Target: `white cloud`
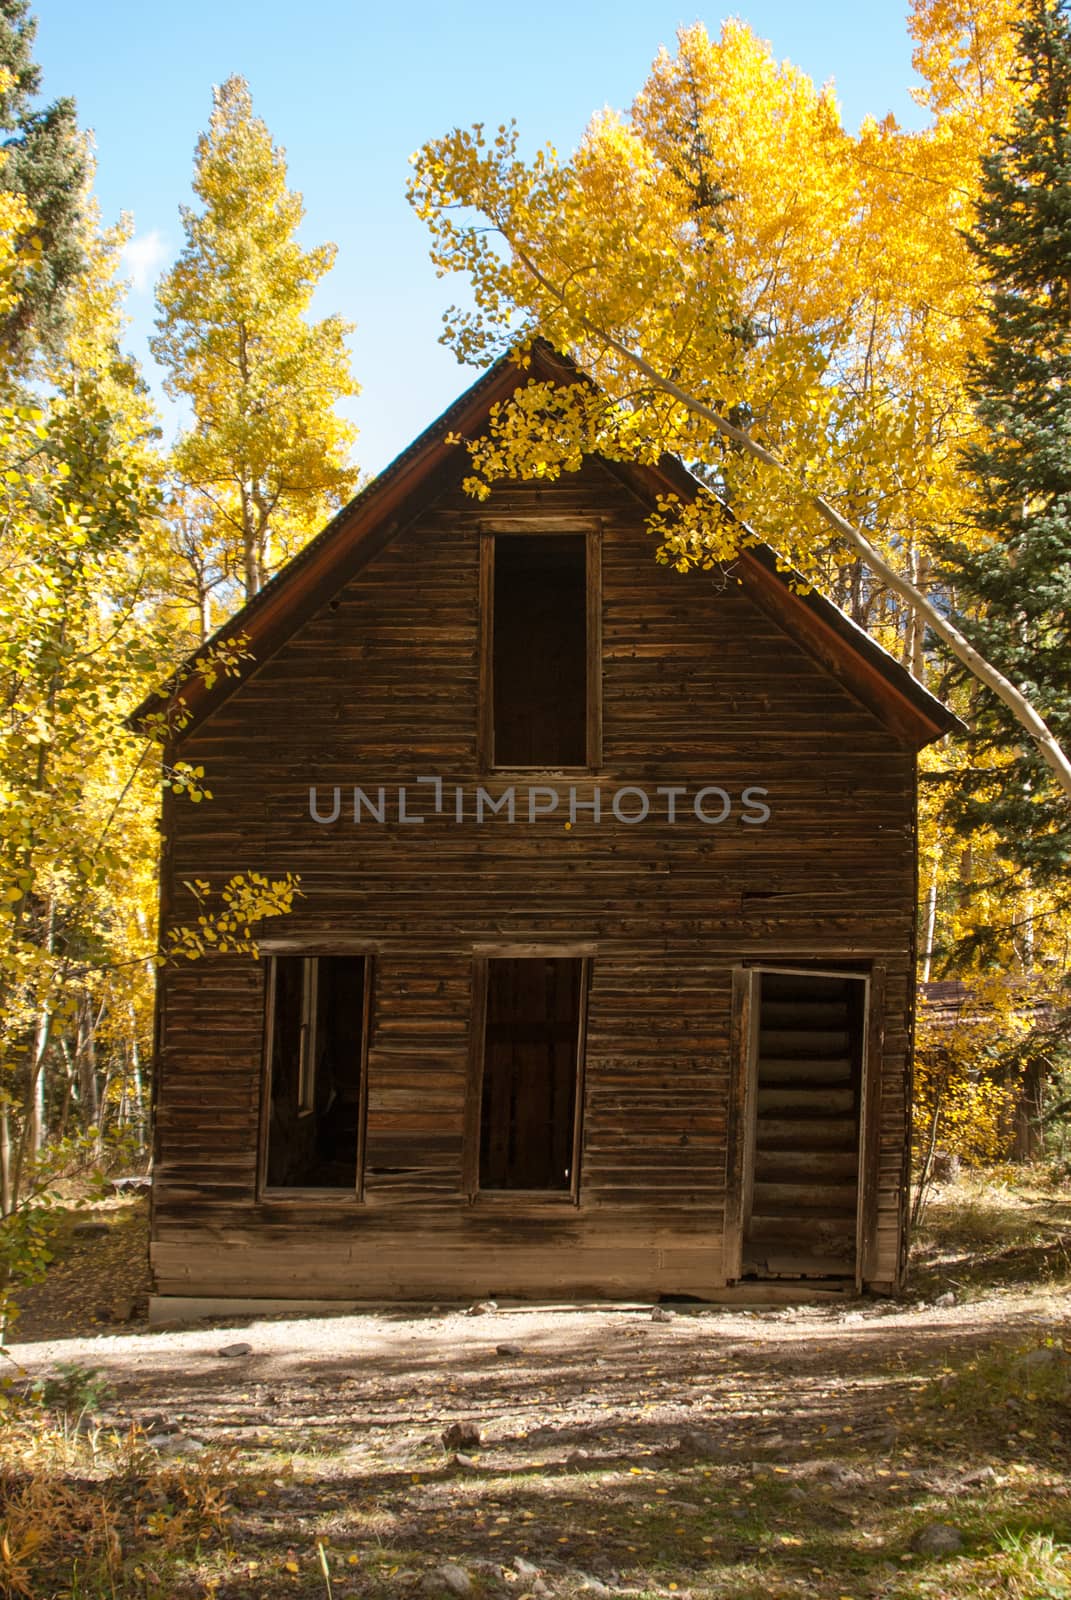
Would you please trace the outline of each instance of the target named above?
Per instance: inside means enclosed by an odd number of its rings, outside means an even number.
[[[122,252],[123,263],[136,293],[147,293],[152,289],[159,269],[167,258],[167,244],[158,229],[146,234],[132,238],[125,246]]]

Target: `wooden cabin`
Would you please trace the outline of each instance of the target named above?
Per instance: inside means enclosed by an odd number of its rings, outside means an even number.
[[[248,641],[239,675],[154,696],[134,714],[187,718],[166,757],[204,767],[210,801],[164,796],[162,932],[197,919],[192,881],[219,889],[238,871],[301,876],[294,911],[261,927],[260,953],[169,964],[159,982],[151,1252],[156,1318],[237,1308],[481,1297],[772,1297],[789,1287],[895,1290],[904,1265],[916,908],[916,751],[955,726],[955,717],[819,594],[796,592],[766,547],[748,549],[726,569],[684,577],[658,564],[645,518],[659,493],[694,494],[695,480],[671,458],[652,470],[590,459],[578,474],[501,486],[482,504],[465,495],[463,445],[527,375],[506,359],[487,372],[221,631]],[[573,371],[540,346],[533,373],[565,379]]]

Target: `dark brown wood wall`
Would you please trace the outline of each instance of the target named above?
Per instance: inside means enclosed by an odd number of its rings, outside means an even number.
[[[265,966],[246,957],[213,958],[163,974],[152,1261],[160,1294],[338,1297],[407,1294],[693,1292],[717,1288],[722,1274],[732,970],[740,961],[875,962],[885,967],[876,1229],[866,1277],[887,1284],[898,1277],[914,899],[914,756],[720,573],[682,577],[657,565],[638,501],[599,464],[556,485],[499,489],[485,506],[447,491],[182,744],[181,758],[205,766],[211,802],[170,802],[164,904],[175,922],[197,915],[183,879],[207,879],[218,889],[234,871],[299,872],[303,893],[293,915],[264,934],[312,950],[375,950],[364,1201],[256,1198]],[[564,825],[565,810],[535,823],[470,820],[476,782],[499,794],[509,780],[477,772],[479,526],[519,516],[602,518],[603,765],[595,777],[569,779],[587,799],[596,780],[608,801],[618,784],[765,787],[772,816],[764,827],[701,825],[686,808],[671,827],[661,801],[646,822]],[[576,945],[592,948],[580,1202],[490,1197],[471,1203],[461,1194],[473,955],[495,947]],[[469,820],[352,825],[351,786],[392,786],[434,773],[467,786]],[[319,826],[307,814],[310,783],[328,807],[333,784],[343,785],[342,820]]]

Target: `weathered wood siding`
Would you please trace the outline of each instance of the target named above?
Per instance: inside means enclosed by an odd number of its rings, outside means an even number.
[[[375,952],[364,1200],[256,1199],[265,966],[245,958],[216,958],[166,971],[162,981],[152,1264],[160,1294],[338,1297],[464,1293],[702,1293],[721,1284],[733,967],[743,961],[872,961],[885,966],[876,1235],[868,1252],[867,1279],[887,1283],[898,1277],[914,904],[914,756],[720,573],[684,578],[656,565],[639,502],[595,463],[556,486],[499,489],[485,507],[447,491],[182,743],[181,758],[205,766],[211,802],[167,804],[164,896],[168,921],[197,914],[183,880],[208,878],[216,889],[235,871],[299,872],[304,896],[276,934],[323,951],[364,939]],[[508,780],[477,772],[479,526],[500,515],[602,518],[603,765],[596,777],[571,779],[585,800],[598,780],[606,803],[618,784],[765,787],[772,815],[766,826],[702,825],[686,807],[670,826],[663,801],[637,825],[556,814],[536,822],[471,821],[474,784],[500,792]],[[464,1198],[461,1189],[473,947],[581,941],[593,946],[579,1201]],[[421,826],[353,824],[347,794],[436,774],[469,790],[468,821],[433,816]],[[328,804],[333,784],[345,786],[342,820],[320,827],[307,814],[310,783]]]

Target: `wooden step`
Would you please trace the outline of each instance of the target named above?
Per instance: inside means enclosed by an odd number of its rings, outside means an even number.
[[[773,1113],[758,1116],[756,1130],[756,1148],[767,1150],[831,1150],[854,1151],[859,1141],[854,1117],[827,1117],[805,1122],[801,1117],[782,1118]]]
[[[818,1183],[856,1180],[858,1173],[858,1158],[855,1152],[780,1150],[773,1151],[757,1148],[755,1156],[755,1179],[764,1183],[799,1183],[810,1179]]]
[[[789,1219],[801,1215],[818,1215],[830,1217],[855,1216],[857,1203],[857,1187],[854,1181],[839,1183],[773,1183],[756,1181],[754,1185],[752,1199],[752,1217],[768,1219],[778,1217]]]
[[[827,1217],[797,1216],[790,1218],[770,1218],[752,1217],[744,1237],[750,1245],[767,1251],[784,1248],[814,1252],[841,1253],[855,1251],[856,1221],[854,1216]]]
[[[816,1028],[812,1029],[761,1029],[759,1043],[759,1066],[766,1058],[803,1057],[807,1059],[841,1057],[850,1053],[850,1035],[847,1028],[839,1029]]]
[[[784,1058],[763,1058],[759,1064],[758,1074],[760,1086],[798,1082],[804,1086],[809,1083],[833,1084],[841,1082],[852,1082],[852,1062],[845,1057],[814,1060],[788,1057]]]
[[[845,1028],[848,1024],[847,1003],[841,1000],[770,1000],[764,999],[761,1006],[761,1020],[759,1025],[763,1028],[795,1027],[810,1028],[828,1026]]]
[[[767,1253],[748,1251],[742,1257],[742,1275],[761,1278],[854,1278],[855,1270],[854,1253],[818,1255],[781,1251]]]
[[[757,1095],[757,1108],[759,1117],[772,1116],[797,1116],[803,1118],[834,1118],[853,1113],[855,1109],[855,1095],[852,1089],[813,1087],[766,1087],[760,1085]]]

